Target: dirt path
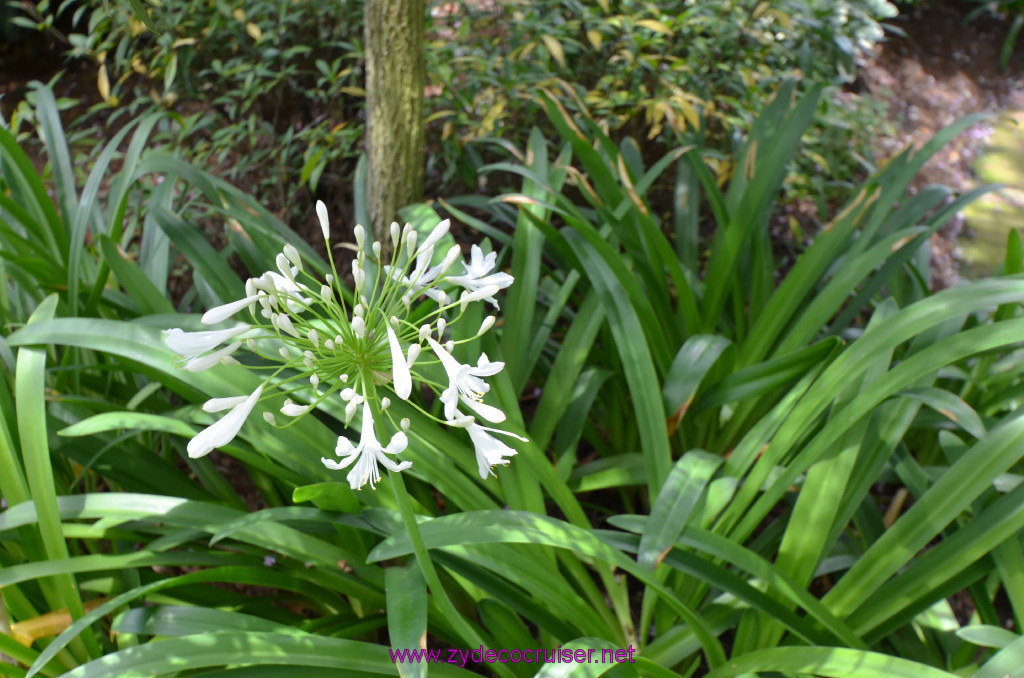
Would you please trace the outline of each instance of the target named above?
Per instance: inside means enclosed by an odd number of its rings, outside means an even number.
[[[862,77],[868,91],[874,96],[888,102],[890,117],[899,123],[897,138],[880,138],[877,145],[879,160],[893,156],[908,144],[921,145],[939,130],[958,119],[973,113],[996,113],[1024,108],[1024,50],[1019,49],[1004,73],[999,71],[997,63],[1009,23],[992,16],[982,16],[965,25],[964,16],[977,7],[977,3],[946,2],[909,10],[890,23],[907,33],[907,38],[892,38],[865,67]],[[945,184],[960,193],[979,184],[975,168],[993,133],[996,121],[994,117],[987,122],[974,126],[941,151],[929,162],[915,183],[919,187],[934,183]],[[967,266],[962,249],[972,253],[971,225],[960,216],[932,241],[936,278],[944,286],[956,281],[960,272],[973,275],[990,270],[990,258],[1000,253],[987,250],[985,261],[977,261],[974,268]]]

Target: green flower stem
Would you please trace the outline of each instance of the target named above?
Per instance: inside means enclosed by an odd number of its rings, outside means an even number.
[[[452,628],[458,633],[467,647],[475,648],[484,644],[481,638],[468,622],[459,614],[445,591],[428,553],[419,530],[412,504],[401,473],[389,472],[389,476],[393,484],[395,496],[417,561],[431,594]],[[491,664],[496,673],[506,678],[515,678],[515,674],[503,664]]]

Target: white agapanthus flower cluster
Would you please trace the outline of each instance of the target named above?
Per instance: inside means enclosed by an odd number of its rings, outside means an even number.
[[[451,247],[439,264],[432,266],[436,246],[450,226],[445,219],[419,244],[417,231],[391,224],[393,251],[390,265],[379,265],[380,243],[374,242],[369,249],[377,266],[369,266],[363,226],[354,227],[358,253],[352,264],[353,291],[344,290],[331,253],[327,208],[318,200],[316,208],[333,271],[323,284],[306,270],[296,248],[287,244],[276,262],[278,270],[247,280],[245,298],[208,310],[202,318],[203,325],[218,325],[245,311],[251,320],[225,329],[189,333],[176,328],[165,331],[165,341],[187,371],[201,371],[220,363],[239,364],[231,355],[243,347],[277,367],[252,394],[206,401],[204,411],[228,413],[190,440],[186,451],[194,459],[230,442],[266,393],[277,387],[288,396],[279,412],[294,421],[332,396],[344,401],[346,425],[361,411],[361,432],[358,444],[339,436],[334,459],[321,458],[329,469],[351,468],[346,477],[353,490],[380,481],[379,464],[395,472],[411,467],[411,462],[393,460],[408,447],[409,419],[396,420],[389,411],[392,396],[408,402],[428,416],[452,427],[465,428],[474,446],[480,477],[485,478],[517,452],[492,434],[521,437],[477,422],[501,423],[506,417],[499,408],[482,402],[490,387],[482,378],[497,374],[505,365],[481,355],[475,366],[461,363],[452,355],[455,342],[446,338],[446,330],[461,319],[469,303],[486,302],[496,307],[495,294],[513,283],[513,276],[494,270],[497,256],[472,245],[470,263],[463,262],[458,244]],[[411,398],[414,380],[434,390],[443,405],[443,419],[433,417]],[[439,363],[448,382],[442,385],[422,375],[418,368]],[[486,317],[473,339],[494,327],[495,316]],[[273,426],[280,426],[274,414],[265,410],[262,417]],[[463,288],[457,300],[441,288]],[[377,438],[379,431],[391,434],[386,445]],[[423,296],[433,301],[427,309],[417,303]]]

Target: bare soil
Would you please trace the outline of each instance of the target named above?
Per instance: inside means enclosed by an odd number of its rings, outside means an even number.
[[[888,103],[890,119],[897,124],[897,137],[880,137],[875,144],[879,161],[893,157],[908,145],[921,146],[937,132],[957,120],[973,113],[995,114],[1004,110],[1024,109],[1024,55],[1019,48],[1003,73],[998,68],[999,56],[1009,25],[1010,20],[986,13],[967,23],[964,18],[979,5],[972,2],[933,2],[926,6],[906,9],[891,24],[906,33],[906,37],[892,36],[865,65],[860,77],[865,88],[872,96]],[[978,185],[974,170],[975,163],[993,132],[993,117],[966,130],[932,158],[914,182],[914,190],[930,184],[943,184],[961,193]],[[960,215],[933,238],[933,270],[936,284],[945,287],[956,281],[962,258],[957,245],[965,226],[964,218]]]

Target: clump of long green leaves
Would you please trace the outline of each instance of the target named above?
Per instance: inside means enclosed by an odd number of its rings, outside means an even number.
[[[160,330],[169,326],[196,327],[196,317],[163,314],[135,320],[57,316],[57,297],[39,302],[29,323],[4,337],[13,362],[0,371],[2,489],[9,508],[0,514],[5,550],[0,580],[13,634],[0,634],[0,651],[41,675],[187,675],[213,668],[216,675],[278,674],[397,673],[386,648],[449,647],[636,648],[635,661],[616,670],[655,676],[783,674],[875,677],[1003,676],[1019,667],[1020,636],[1003,628],[993,599],[1004,591],[1018,620],[1022,607],[1018,462],[1024,425],[1019,417],[1022,268],[1019,243],[1011,240],[1006,276],[930,294],[919,254],[946,214],[939,188],[906,198],[905,187],[932,148],[898,157],[859,193],[788,271],[777,271],[766,229],[786,165],[814,108],[813,98],[792,102],[784,90],[733,160],[742,169],[722,194],[696,149],[684,149],[646,171],[631,143],[617,147],[590,127],[548,108],[567,143],[554,159],[539,134],[532,135],[528,165],[506,165],[524,177],[523,191],[503,201],[521,207],[512,238],[464,216],[491,234],[513,277],[501,328],[475,337],[484,310],[471,304],[456,350],[505,362],[487,396],[530,441],[514,441],[518,461],[484,484],[465,441],[437,421],[445,403],[391,403],[395,418],[409,417],[412,467],[393,475],[394,492],[355,492],[319,462],[346,420],[340,398],[288,427],[243,426],[218,459],[242,462],[266,508],[244,505],[209,457],[188,459],[186,440],[211,421],[201,403],[256,390],[261,378],[235,364],[190,373],[174,368]],[[192,495],[170,488],[144,490],[136,464],[154,452],[194,469]],[[148,395],[120,402],[97,389],[81,404],[66,390],[47,400],[55,363],[96,385],[107,375],[116,393],[131,388]],[[264,227],[240,218],[253,276],[267,270],[281,246]],[[644,198],[656,175],[675,165],[680,201],[669,227]],[[112,492],[74,492],[73,449],[109,448],[82,476]],[[197,269],[218,275],[221,257],[174,230],[174,242]],[[224,278],[199,293],[209,308],[242,298],[243,284]],[[966,625],[957,620],[947,598],[966,588],[976,613]],[[882,508],[873,487],[898,485],[915,501]],[[535,675],[536,664],[491,664],[481,668],[503,676]],[[710,244],[700,239],[701,206],[707,204],[717,227]],[[103,355],[104,369],[78,358],[67,347]],[[44,629],[41,613],[65,610],[67,619]],[[433,675],[469,675],[460,667],[437,664]],[[566,197],[570,177],[587,205]],[[326,266],[310,253],[303,261],[323,275]],[[423,675],[427,665],[404,665],[402,675]],[[109,407],[92,417],[81,414],[98,400]]]

